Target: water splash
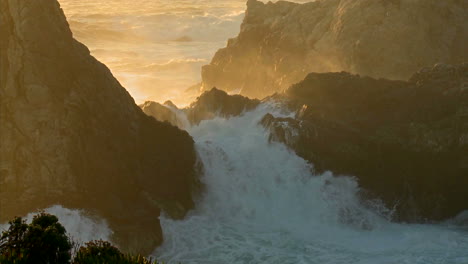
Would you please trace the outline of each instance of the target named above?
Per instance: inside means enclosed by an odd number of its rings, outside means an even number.
[[[269,143],[267,132],[258,123],[267,112],[277,116],[292,116],[269,103],[264,103],[256,109],[241,116],[228,119],[218,118],[201,122],[198,126],[189,128],[190,134],[194,137],[198,154],[204,165],[205,170],[202,180],[207,189],[194,210],[184,221],[174,221],[162,216],[161,221],[166,242],[154,253],[158,258],[175,263],[365,263],[468,263],[468,232],[446,226],[397,224],[389,222],[382,212],[363,205],[358,195],[360,187],[352,177],[336,177],[329,173],[314,175],[313,166],[279,143]]]
[[[44,212],[57,216],[60,222],[65,228],[69,237],[75,242],[81,245],[89,241],[102,239],[109,241],[112,233],[105,220],[90,216],[82,210],[73,210],[65,208],[59,205],[55,205],[44,210]],[[33,212],[24,217],[27,223],[31,223],[33,216],[39,212]],[[8,228],[8,224],[0,224],[0,230],[5,230]]]

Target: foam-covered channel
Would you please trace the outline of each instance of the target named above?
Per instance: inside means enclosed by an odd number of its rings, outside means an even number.
[[[363,206],[358,196],[359,186],[352,177],[336,177],[329,173],[314,175],[312,166],[281,144],[268,142],[268,133],[258,123],[267,112],[277,116],[289,115],[271,103],[264,103],[256,109],[241,116],[228,119],[220,118],[204,121],[188,130],[194,138],[198,154],[206,169],[201,179],[207,188],[197,204],[197,208],[184,221],[175,221],[162,216],[161,221],[166,242],[153,254],[160,259],[173,263],[371,263],[468,263],[468,232],[457,227],[437,225],[412,225],[391,223],[385,216],[388,212],[377,204],[373,206]]]

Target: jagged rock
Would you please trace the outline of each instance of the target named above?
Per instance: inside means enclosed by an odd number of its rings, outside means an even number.
[[[160,203],[169,211],[177,211],[177,215],[182,215],[194,206],[191,195],[191,185],[195,180],[195,154],[193,140],[188,134],[167,123],[159,122],[145,115],[127,92],[112,75],[109,69],[92,57],[88,49],[73,38],[65,17],[56,0],[0,0],[0,208],[0,221],[4,222],[16,215],[20,215],[56,204],[71,208],[82,208],[107,220],[114,233],[114,241],[124,249],[145,254],[150,253],[162,240],[161,228],[158,221]]]
[[[169,107],[169,108],[178,109],[178,108],[172,101],[168,100],[164,102],[163,105]]]
[[[396,220],[412,221],[439,220],[452,217],[464,210],[468,209],[468,193],[466,189],[468,181],[468,63],[458,65],[437,65],[432,68],[426,68],[413,75],[408,82],[369,78],[345,73],[311,73],[301,82],[292,86],[284,96],[290,101],[290,106],[297,111],[296,120],[277,119],[270,117],[263,123],[271,129],[272,139],[283,142],[295,150],[298,155],[313,163],[318,173],[327,169],[339,174],[356,176],[360,184],[368,192],[363,196],[382,199],[388,207],[396,209]],[[290,136],[283,136],[291,128],[298,132],[296,138],[291,140]]]
[[[328,72],[345,71],[378,78],[407,80],[413,73],[421,68],[439,63],[460,63],[468,60],[468,3],[463,0],[330,0],[321,0],[300,4],[282,1],[265,3],[255,0],[248,0],[247,11],[238,36],[228,41],[227,47],[219,50],[210,63],[202,68],[202,89],[210,89],[215,86],[225,91],[240,90],[240,94],[251,97],[262,98],[275,92],[285,90],[292,84],[301,80],[310,72]]]
[[[177,115],[169,108],[165,106],[164,105],[177,108],[171,101],[167,102],[162,105],[156,102],[148,101],[141,105],[140,106],[140,107],[146,115],[154,117],[157,120],[162,121],[166,121],[177,127],[182,127],[182,126],[178,120]]]
[[[214,88],[212,90],[204,92],[201,96],[197,97],[195,101],[188,107],[180,109],[170,101],[165,102],[163,106],[158,103],[149,101],[141,105],[140,106],[147,115],[154,117],[158,120],[167,121],[183,129],[187,129],[187,126],[199,124],[202,120],[209,120],[218,117],[222,117],[227,118],[240,115],[245,111],[251,110],[260,104],[260,100],[252,99],[238,95],[229,95],[225,92]],[[185,114],[186,118],[181,115],[176,115],[178,111]]]
[[[238,95],[229,95],[225,92],[214,88],[209,91],[205,92],[194,102],[188,108],[184,109],[190,122],[193,124],[197,124],[203,120],[212,119],[217,116],[222,117],[228,117],[240,115],[242,112],[254,109],[260,102],[259,100],[251,99]]]
[[[279,118],[281,117],[276,118],[269,113],[264,116],[260,122],[262,126],[269,130],[270,134],[269,135],[269,140],[270,142],[274,141],[278,142],[282,142],[293,148],[298,147],[296,144],[299,142],[297,141],[300,131],[302,127],[301,125],[301,121],[291,118]]]

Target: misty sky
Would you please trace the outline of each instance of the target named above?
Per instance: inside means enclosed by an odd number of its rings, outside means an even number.
[[[160,101],[171,100],[180,105],[185,105],[192,101],[194,94],[183,92],[188,88],[200,82],[201,78],[200,74],[201,66],[208,64],[216,51],[225,46],[228,38],[234,37],[238,34],[246,6],[246,0],[117,0],[110,1],[93,0],[59,0],[66,14],[75,37],[89,47],[93,55],[108,66],[119,81],[123,84],[139,104],[147,100]],[[303,0],[295,2],[308,2]]]

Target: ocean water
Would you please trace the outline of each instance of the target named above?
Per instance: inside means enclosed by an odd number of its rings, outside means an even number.
[[[169,0],[60,0],[60,4],[63,8],[75,37],[90,48],[93,55],[110,68],[114,75],[131,94],[138,104],[148,100],[159,101],[172,100],[179,105],[184,105],[195,99],[183,92],[189,87],[201,81],[200,70],[202,65],[208,64],[215,51],[225,45],[227,39],[237,35],[245,7],[245,1]]]
[[[208,64],[217,50],[225,46],[228,39],[238,35],[246,6],[246,0],[59,0],[68,20],[75,37],[90,48],[92,55],[108,66],[116,77],[130,93],[138,103],[150,100],[161,102],[171,100],[179,106],[187,105],[194,100],[196,93],[184,91],[201,81],[201,66]],[[295,2],[308,2],[304,0],[298,0]]]
[[[205,171],[201,179],[206,188],[197,203],[197,208],[184,220],[178,222],[161,215],[161,222],[165,239],[164,244],[154,252],[154,256],[171,263],[232,263],[266,263],[273,264],[300,263],[335,264],[339,263],[380,264],[400,263],[417,264],[443,264],[468,263],[468,229],[447,224],[432,225],[400,224],[389,221],[392,212],[378,202],[370,203],[361,201],[358,196],[359,186],[353,177],[337,177],[328,172],[320,175],[313,174],[313,166],[289,150],[282,144],[268,142],[268,133],[258,123],[267,112],[277,116],[288,116],[276,104],[264,103],[255,110],[238,117],[227,119],[219,118],[202,122],[197,126],[187,128],[194,138],[198,155],[203,163]]]

